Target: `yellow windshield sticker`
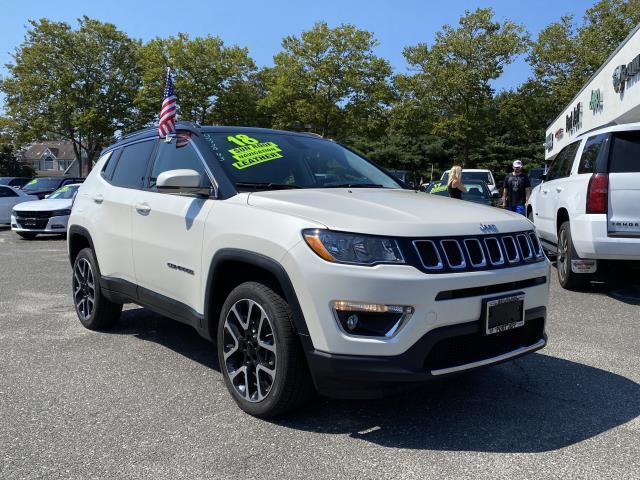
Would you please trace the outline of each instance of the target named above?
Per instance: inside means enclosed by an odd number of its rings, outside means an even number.
[[[57,191],[60,193],[64,193],[70,190],[70,188],[67,184],[66,186],[64,186]]]
[[[38,179],[34,179],[32,180],[25,185],[26,186],[33,185],[38,183]]]
[[[273,142],[261,142],[256,139],[243,134],[239,134],[234,136],[228,136],[226,140],[239,146],[228,151],[236,161],[232,165],[238,169],[243,169],[261,163],[284,157],[281,154],[282,150]]]
[[[443,183],[434,185],[430,191],[432,194],[440,192],[447,190],[447,184],[441,184]]]

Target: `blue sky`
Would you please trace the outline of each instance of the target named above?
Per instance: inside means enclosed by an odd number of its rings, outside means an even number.
[[[11,54],[23,40],[28,20],[45,17],[74,24],[76,18],[84,14],[102,21],[112,22],[131,36],[145,40],[158,36],[163,37],[187,31],[191,36],[211,34],[220,36],[226,43],[248,47],[251,55],[260,66],[271,64],[273,55],[279,50],[282,36],[298,34],[322,19],[333,26],[343,23],[350,23],[373,32],[380,43],[376,53],[388,59],[396,71],[405,71],[407,66],[402,55],[403,47],[423,42],[430,43],[443,24],[455,24],[466,9],[472,10],[478,7],[493,7],[499,20],[507,18],[522,24],[534,36],[545,26],[566,14],[573,14],[579,18],[597,0],[573,0],[569,2],[554,0],[507,0],[487,1],[453,0],[440,1],[428,0],[351,0],[299,0],[295,1],[273,0],[260,1],[214,0],[194,2],[122,0],[93,1],[89,0],[23,0],[8,2],[2,8],[2,27],[0,31],[0,75],[6,75],[4,64],[11,61]],[[530,70],[524,59],[520,59],[507,67],[503,76],[493,84],[498,89],[515,87],[529,76]]]

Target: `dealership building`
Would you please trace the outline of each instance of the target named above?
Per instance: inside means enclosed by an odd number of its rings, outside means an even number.
[[[551,159],[576,137],[597,128],[615,124],[640,122],[640,23],[633,30],[582,88],[565,109],[552,123],[546,131],[545,145],[546,159]]]

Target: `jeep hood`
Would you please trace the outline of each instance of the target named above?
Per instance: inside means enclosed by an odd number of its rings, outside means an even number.
[[[388,189],[345,189],[309,189],[266,191],[249,194],[247,201],[249,205],[264,209],[305,218],[324,225],[333,230],[394,236],[432,236],[481,234],[480,224],[493,224],[502,232],[519,231],[531,229],[532,225],[525,217],[493,207],[480,205],[469,202],[410,190]]]

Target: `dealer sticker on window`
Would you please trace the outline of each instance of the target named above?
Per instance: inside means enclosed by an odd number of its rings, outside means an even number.
[[[244,134],[240,134],[233,136],[228,136],[226,140],[239,146],[228,151],[236,161],[232,165],[238,169],[242,169],[279,158],[282,158],[281,151],[278,145],[273,142],[263,142]]]

